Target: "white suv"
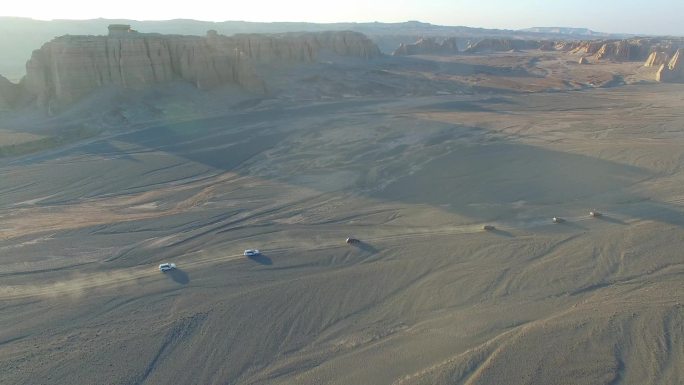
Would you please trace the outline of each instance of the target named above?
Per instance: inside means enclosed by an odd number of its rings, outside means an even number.
[[[251,257],[255,257],[260,255],[260,251],[256,249],[248,249],[244,251],[244,256]]]
[[[159,270],[162,272],[164,272],[172,270],[176,268],[176,265],[173,263],[164,263],[159,265]]]

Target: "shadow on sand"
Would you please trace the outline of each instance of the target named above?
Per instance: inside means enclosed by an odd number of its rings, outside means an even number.
[[[586,227],[579,224],[570,220],[563,219],[563,221],[559,223],[551,223],[552,226],[556,226],[559,228],[573,228],[579,230],[586,230]]]
[[[273,263],[271,258],[263,254],[258,254],[260,255],[253,256],[249,256],[248,258],[260,264],[265,265],[272,265]]]
[[[596,219],[607,222],[617,224],[624,225],[628,225],[628,223],[616,218],[608,216],[604,214]]]
[[[177,268],[166,272],[165,274],[173,280],[174,282],[185,285],[186,284],[190,281],[188,273],[180,269]]]
[[[367,243],[362,241],[361,241],[351,244],[352,246],[357,248],[362,251],[373,254],[378,252],[378,249]]]
[[[501,236],[512,238],[514,238],[514,235],[511,233],[507,231],[498,229],[494,229],[492,230],[488,230],[488,232],[496,235]]]
[[[628,215],[642,219],[673,225],[684,228],[684,213],[681,207],[667,203],[650,201],[644,201],[633,207],[627,208],[623,211]]]
[[[449,149],[437,149],[438,156],[421,163],[420,172],[403,173],[386,184],[379,179],[384,172],[390,175],[405,166],[397,155],[406,151],[406,157],[425,156],[423,152],[413,154],[407,146],[378,153],[373,145],[353,149],[342,146],[335,150],[335,154],[376,162],[385,162],[378,172],[366,173],[351,189],[361,192],[362,197],[376,200],[441,207],[479,222],[515,215],[520,210],[513,208],[514,202],[527,202],[532,205],[555,205],[559,202],[587,201],[588,206],[593,206],[592,197],[616,192],[651,176],[649,170],[592,157],[548,149],[518,142],[508,137],[493,137],[490,130],[476,126],[459,126],[408,116],[399,121],[409,127],[424,125],[434,128],[432,135],[418,138],[405,134],[407,140],[417,140],[437,146],[449,142]],[[262,125],[264,114],[249,112],[163,124],[116,136],[116,142],[123,142],[180,157],[218,170],[249,174],[243,165],[265,151],[290,139],[291,131],[275,129],[271,124]],[[357,113],[359,108],[374,110],[364,100],[325,103],[289,108],[278,106],[268,110],[268,121],[297,122],[302,119],[333,114]],[[473,100],[440,102],[421,106],[425,110],[452,112],[501,110],[482,101]],[[643,210],[633,214],[647,218],[653,216],[662,221],[680,224],[677,210],[659,206],[657,215]],[[115,151],[105,144],[72,150],[109,156]],[[294,152],[277,160],[284,165],[299,164],[301,158]],[[302,181],[294,174],[278,180],[282,183],[300,185]],[[451,70],[471,72],[470,67],[452,66]],[[373,248],[366,245],[356,245],[362,250],[376,252]],[[424,188],[433,185],[438,179],[442,188]],[[393,114],[383,114],[376,119],[392,118]],[[129,168],[123,159],[116,159],[122,167]],[[262,258],[257,263],[267,264],[270,259]],[[270,166],[266,160],[256,168]],[[494,98],[489,104],[506,101]],[[295,174],[306,174],[306,167]],[[305,129],[317,132],[318,126]],[[317,185],[303,184],[316,189]],[[174,173],[164,179],[178,176]]]

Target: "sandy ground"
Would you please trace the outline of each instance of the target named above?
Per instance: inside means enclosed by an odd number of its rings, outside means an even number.
[[[284,94],[276,100],[208,117],[150,123],[144,128],[18,158],[2,159],[0,172],[0,384],[678,384],[684,380],[684,187],[684,87],[647,83],[597,89],[586,80],[600,72],[619,73],[611,64],[579,75],[566,58],[535,59],[526,73],[564,63],[556,78],[544,74],[545,89],[563,85],[567,90],[521,89],[528,75],[516,74],[521,55],[511,54],[496,62],[505,72],[478,71],[483,92],[446,94],[414,72],[418,60],[431,61],[430,68],[461,68],[464,60],[475,66],[482,57],[412,59],[407,67],[389,69],[392,83],[400,76],[419,78],[420,93],[326,99],[295,100]],[[468,74],[453,74],[454,90],[475,79]],[[162,262],[176,262],[178,269],[165,275],[156,268]],[[241,256],[245,248],[260,248],[264,255],[252,259]],[[624,80],[643,76],[617,63],[625,71]],[[361,239],[360,245],[345,245],[348,235]],[[604,216],[591,218],[588,211],[599,210]],[[495,225],[496,231],[482,231],[484,224]],[[554,215],[566,220],[553,225]]]

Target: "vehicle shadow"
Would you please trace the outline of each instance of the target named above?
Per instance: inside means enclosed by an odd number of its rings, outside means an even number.
[[[186,284],[190,281],[188,273],[180,269],[176,268],[166,272],[165,274],[169,277],[175,282],[179,284],[185,285]]]
[[[362,251],[373,254],[378,252],[378,249],[367,243],[362,241],[359,241],[352,244],[351,245],[357,248]]]
[[[494,229],[492,230],[488,230],[488,232],[489,232],[496,235],[501,236],[512,238],[515,236],[511,233],[507,231],[498,229]]]
[[[558,226],[556,227],[562,228],[566,227],[567,228],[573,228],[577,230],[586,230],[586,227],[572,221],[563,219],[563,221],[559,223],[550,223],[554,226]]]
[[[628,225],[628,223],[616,218],[608,216],[604,214],[596,219],[612,223],[617,224],[624,225]]]
[[[265,265],[272,265],[273,263],[272,259],[269,257],[263,254],[258,254],[260,255],[252,256],[248,256],[248,258],[260,264]]]

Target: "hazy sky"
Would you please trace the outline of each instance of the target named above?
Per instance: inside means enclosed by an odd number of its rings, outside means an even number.
[[[214,21],[235,20],[258,21],[301,21],[314,22],[365,21],[398,22],[414,20],[444,25],[462,25],[476,27],[516,29],[537,26],[561,26],[584,27],[603,32],[616,32],[684,35],[684,0],[419,0],[289,0],[272,0],[268,1],[248,0],[231,1],[177,0],[160,1],[132,0],[37,0],[27,1],[11,0],[0,6],[0,15],[30,17],[38,19],[63,19],[122,18],[140,20],[159,20],[183,18]]]

